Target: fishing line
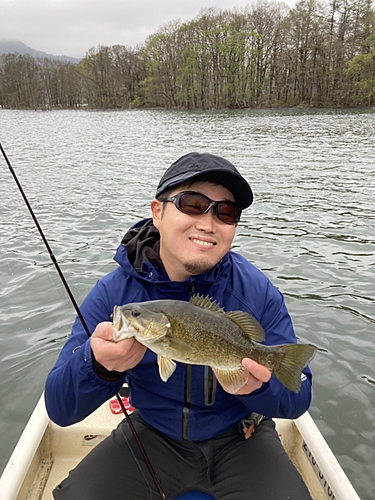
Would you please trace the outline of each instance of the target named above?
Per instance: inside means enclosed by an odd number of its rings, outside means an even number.
[[[145,475],[145,474],[137,457],[134,450],[133,449],[121,425],[120,424],[119,429],[120,429],[125,441],[127,442],[129,448],[134,460],[138,467],[140,473],[144,479],[145,483],[148,484],[150,492],[150,500],[152,499],[152,490],[149,482]],[[165,496],[162,496],[163,500],[167,500]]]
[[[91,337],[91,333],[86,323],[75,299],[64,276],[57,260],[53,253],[34,212],[24,191],[12,166],[0,142],[0,149],[3,156],[14,179],[40,235],[49,254],[50,258],[58,273],[65,289],[88,337]],[[117,392],[116,397],[129,425],[129,427],[138,446],[159,494],[163,500],[167,500],[165,495],[158,481],[153,468],[129,415],[118,392]]]

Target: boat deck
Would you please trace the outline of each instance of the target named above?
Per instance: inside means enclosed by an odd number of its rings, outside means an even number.
[[[110,412],[108,401],[95,412],[81,422],[65,428],[60,427],[49,421],[44,435],[38,450],[38,455],[33,458],[34,464],[30,469],[24,485],[16,500],[26,499],[53,500],[52,491],[69,473],[91,450],[94,446],[104,439],[120,422],[124,418],[122,414],[116,415]]]
[[[111,412],[107,401],[99,410],[88,417],[83,421],[66,428],[59,427],[49,421],[37,454],[34,458],[24,485],[17,498],[24,499],[53,500],[52,491],[61,481],[91,449],[108,435],[118,424],[122,420],[123,414],[115,415]],[[303,460],[307,461],[308,459],[302,448],[302,438],[298,439],[298,432],[293,432],[294,422],[277,420],[278,432],[286,450],[303,475],[310,471],[310,466],[302,467]],[[314,500],[326,500],[326,496],[315,475],[310,473],[310,477],[304,480],[314,484]]]
[[[90,450],[111,432],[123,418],[122,414],[112,414],[108,401],[95,412],[81,422],[65,428],[55,425],[47,418],[43,396],[32,415],[0,481],[0,500],[53,500],[52,491]],[[327,500],[327,498],[339,500],[359,500],[359,498],[309,414],[307,413],[295,421],[275,419],[278,432],[285,450],[301,474],[311,493],[313,500]]]

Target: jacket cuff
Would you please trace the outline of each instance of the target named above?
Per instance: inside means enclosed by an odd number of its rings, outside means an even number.
[[[124,374],[123,372],[119,372],[114,370],[112,371],[107,370],[107,369],[96,360],[92,351],[91,349],[92,365],[94,370],[97,375],[101,378],[108,381],[117,381],[123,378]]]

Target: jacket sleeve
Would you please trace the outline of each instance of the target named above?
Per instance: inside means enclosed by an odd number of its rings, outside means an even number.
[[[94,370],[89,339],[78,317],[74,323],[69,338],[63,347],[53,368],[47,378],[45,386],[45,400],[48,416],[57,424],[61,426],[67,426],[82,420],[119,391],[126,375],[119,380],[114,381],[102,379]],[[110,321],[112,309],[106,294],[105,286],[99,280],[81,305],[80,310],[90,331],[93,332],[97,324],[103,321]]]
[[[249,395],[241,396],[236,396],[251,410],[268,417],[291,418],[296,418],[303,414],[310,406],[312,394],[312,375],[309,368],[305,367],[302,372],[301,377],[301,388],[299,392],[295,393],[285,388],[273,374],[268,383],[263,384],[259,390],[255,391]],[[269,345],[297,343],[297,341],[290,316],[285,305],[283,295],[267,279],[265,288],[263,294],[258,294],[258,301],[255,307],[254,314],[261,324],[265,332],[265,344]]]
[[[254,411],[269,418],[297,418],[307,411],[311,402],[311,371],[307,368],[303,370],[301,388],[298,394],[287,389],[272,375],[270,380],[267,384],[263,384],[262,388],[246,396],[236,396],[248,407],[250,411]]]

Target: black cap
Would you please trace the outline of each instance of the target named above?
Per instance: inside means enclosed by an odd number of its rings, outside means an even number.
[[[252,204],[253,198],[253,194],[250,186],[234,166],[227,160],[221,157],[207,153],[199,153],[193,152],[185,155],[174,162],[166,171],[162,177],[157,188],[156,195],[157,199],[162,193],[171,188],[190,181],[210,181],[221,185],[230,191],[234,196],[236,202],[243,210]]]

